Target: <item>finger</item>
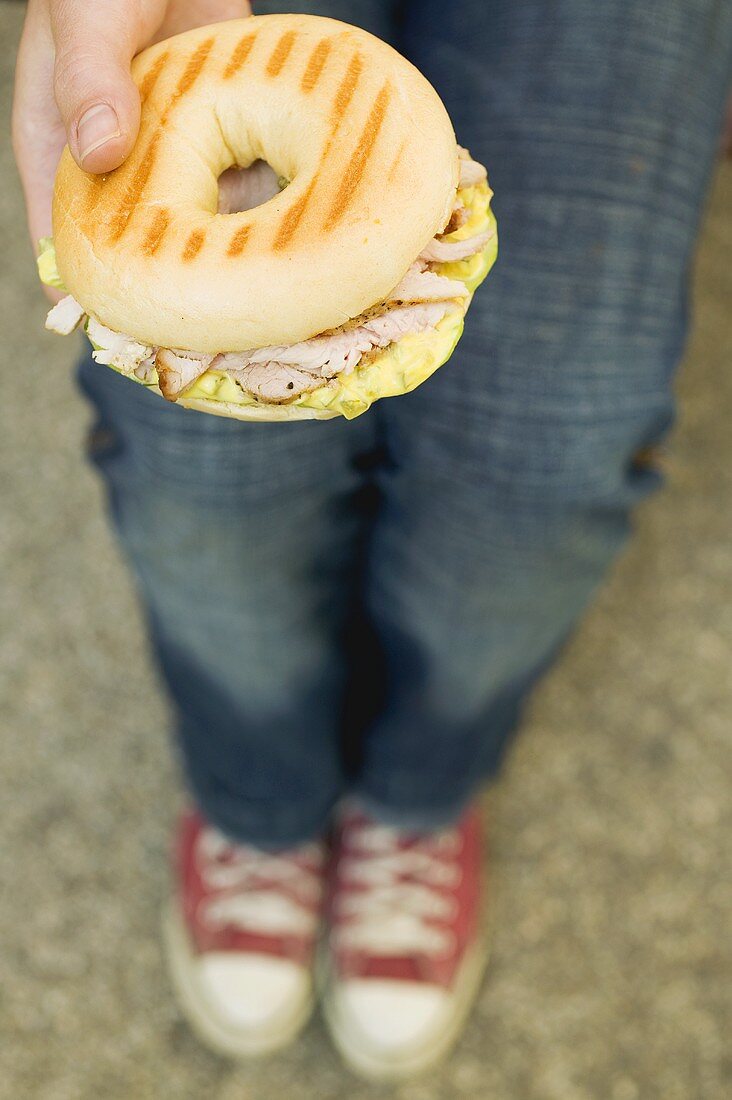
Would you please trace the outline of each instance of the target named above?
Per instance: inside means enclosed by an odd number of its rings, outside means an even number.
[[[245,17],[252,14],[251,4],[245,0],[170,0],[163,22],[155,36],[156,41],[195,27],[203,26],[216,22]]]
[[[52,93],[54,53],[47,12],[43,4],[30,2],[17,57],[12,117],[13,148],[25,197],[30,235],[35,253],[40,238],[51,234],[51,202],[53,181],[58,160],[66,140],[65,133]],[[53,291],[47,290],[48,296],[54,300],[59,296]]]
[[[51,26],[56,49],[54,80],[55,97],[66,131],[70,151],[79,165],[89,172],[102,173],[118,167],[130,152],[138,132],[140,113],[139,94],[130,73],[130,62],[136,51],[150,36],[160,23],[164,7],[162,0],[142,4],[119,0],[90,3],[86,0],[51,0]]]

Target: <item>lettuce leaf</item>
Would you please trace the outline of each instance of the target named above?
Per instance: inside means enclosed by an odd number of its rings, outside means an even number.
[[[40,280],[46,285],[62,290],[66,289],[61,279],[57,269],[55,245],[52,236],[39,239],[39,253],[36,261]]]

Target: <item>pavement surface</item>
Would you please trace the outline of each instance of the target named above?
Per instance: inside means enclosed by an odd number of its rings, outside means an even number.
[[[317,1017],[288,1053],[237,1067],[205,1051],[187,1029],[172,999],[159,945],[158,909],[168,887],[167,836],[182,793],[166,735],[167,707],[151,665],[134,591],[106,524],[100,487],[80,456],[88,417],[72,378],[73,343],[46,335],[8,144],[2,136],[0,174],[2,379],[0,428],[0,1100],[386,1100],[721,1100],[732,1095],[732,875],[731,729],[732,714],[732,163],[718,171],[695,270],[696,327],[678,384],[681,416],[665,459],[668,486],[638,513],[634,539],[558,664],[537,693],[501,782],[488,797],[495,881],[493,958],[475,1013],[452,1059],[430,1077],[391,1089],[363,1084],[340,1066]],[[23,6],[0,0],[0,95],[5,115]]]

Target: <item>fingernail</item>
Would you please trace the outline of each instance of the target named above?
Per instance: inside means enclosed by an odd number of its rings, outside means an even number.
[[[92,153],[112,139],[120,136],[121,132],[117,115],[113,108],[106,104],[98,104],[87,109],[78,123],[77,134],[80,160],[82,161]]]

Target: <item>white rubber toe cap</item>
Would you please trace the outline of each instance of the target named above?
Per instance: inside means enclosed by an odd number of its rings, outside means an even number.
[[[355,979],[341,982],[337,991],[337,1009],[342,1029],[350,1033],[352,1039],[363,1043],[387,1056],[431,1042],[449,1010],[449,993],[440,987],[424,983],[382,979]]]
[[[197,960],[199,990],[211,1008],[226,1026],[255,1031],[272,1026],[284,1016],[290,1017],[310,997],[310,976],[307,970],[288,960],[260,954],[235,954],[223,952],[209,952]]]

